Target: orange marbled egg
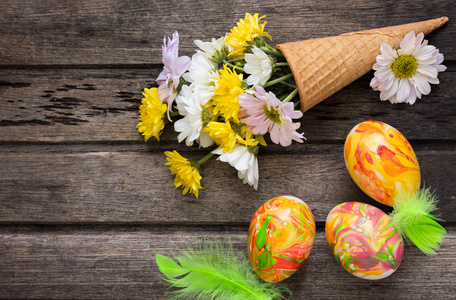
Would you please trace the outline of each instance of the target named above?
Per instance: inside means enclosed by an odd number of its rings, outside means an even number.
[[[259,277],[266,281],[275,282],[281,281],[287,278],[296,272],[305,261],[310,253],[315,240],[315,222],[311,211],[307,205],[301,200],[295,197],[289,196],[281,196],[272,199],[263,204],[256,212],[251,221],[248,233],[248,249],[251,266]]]
[[[420,168],[415,154],[409,142],[400,132],[390,125],[381,122],[369,120],[361,123],[355,126],[349,133],[345,142],[344,151],[344,155],[346,166],[352,178],[359,187],[368,195],[377,201],[389,206],[393,206],[396,198],[400,195],[413,195],[419,191],[421,181]]]

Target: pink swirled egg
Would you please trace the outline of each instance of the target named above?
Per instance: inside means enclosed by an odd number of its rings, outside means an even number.
[[[403,239],[401,233],[393,226],[391,217],[379,209],[371,205],[358,202],[347,202],[338,205],[331,210],[327,217],[325,229],[327,241],[332,252],[336,260],[345,270],[354,275],[363,279],[376,280],[384,278],[392,274],[399,266],[402,260],[403,254]]]
[[[248,234],[248,249],[251,266],[259,277],[266,281],[275,282],[281,281],[287,278],[296,272],[306,260],[313,246],[315,239],[315,222],[311,211],[307,205],[301,200],[295,197],[289,196],[281,196],[272,199],[263,204],[255,213],[250,224]]]

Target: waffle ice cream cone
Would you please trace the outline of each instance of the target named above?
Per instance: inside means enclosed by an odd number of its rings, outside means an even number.
[[[301,111],[304,112],[365,74],[372,69],[378,55],[381,54],[380,47],[382,43],[389,43],[394,49],[398,48],[405,35],[411,31],[415,31],[415,34],[421,33],[428,34],[441,26],[449,20],[446,16],[441,18],[420,22],[369,30],[348,33],[336,36],[275,45],[284,55],[289,64],[297,84],[301,101]]]

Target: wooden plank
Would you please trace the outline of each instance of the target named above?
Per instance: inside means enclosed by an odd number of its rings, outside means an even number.
[[[112,148],[89,146],[86,151],[81,145],[72,150],[72,146],[31,146],[0,147],[0,164],[2,168],[0,175],[0,223],[77,223],[92,222],[111,223],[190,224],[247,224],[256,210],[264,202],[278,195],[292,195],[302,198],[311,208],[317,222],[324,222],[329,211],[338,204],[347,201],[359,201],[369,203],[388,211],[389,209],[366,196],[354,183],[347,172],[343,158],[343,144],[331,145],[315,145],[290,147],[290,152],[267,151],[259,154],[259,170],[260,176],[258,192],[237,178],[237,171],[227,164],[213,159],[202,166],[202,186],[206,188],[200,192],[200,197],[182,196],[182,189],[175,189],[163,153],[137,149],[129,149],[131,145],[123,145],[115,151],[108,151]],[[424,182],[435,190],[440,199],[439,205],[441,217],[448,222],[456,222],[456,197],[453,183],[456,160],[454,144],[422,145],[414,147],[419,160]],[[207,153],[202,151],[183,152],[184,157],[200,159]]]
[[[142,142],[142,137],[135,128],[138,121],[139,109],[143,87],[151,87],[153,81],[159,73],[160,69],[106,69],[96,70],[74,69],[40,70],[0,70],[0,142],[83,142],[108,141],[124,142],[129,141]],[[308,143],[319,141],[343,141],[350,130],[354,125],[367,119],[383,121],[399,129],[409,139],[436,140],[454,140],[454,128],[456,128],[456,106],[450,104],[456,91],[456,86],[452,83],[456,81],[456,66],[450,63],[450,69],[439,75],[441,85],[433,85],[431,94],[418,101],[412,106],[405,104],[394,105],[380,101],[378,92],[374,91],[368,86],[373,74],[369,73],[305,113],[301,121],[302,125],[300,131],[305,133]],[[160,147],[166,142],[177,146],[177,135],[173,129],[173,124],[168,124],[159,144],[150,141],[151,147]]]
[[[341,2],[326,0],[309,3],[302,3],[291,0],[273,1],[237,1],[222,2],[181,0],[177,1],[106,0],[90,1],[47,1],[16,0],[0,2],[0,65],[77,65],[156,64],[161,62],[161,47],[164,35],[170,35],[177,30],[181,38],[181,54],[190,55],[195,51],[194,39],[208,40],[225,35],[246,12],[267,14],[267,30],[273,38],[272,44],[341,34],[347,32],[410,23],[445,16],[450,17],[450,22],[442,28],[429,36],[430,43],[439,48],[446,58],[454,60],[456,56],[456,41],[453,37],[456,33],[454,20],[456,14],[451,1],[443,0],[432,1],[422,0],[407,0],[384,5],[382,1],[364,1],[352,0]]]
[[[112,299],[164,299],[166,289],[154,260],[154,254],[159,253],[170,257],[172,251],[177,254],[205,238],[210,237],[223,238],[229,235],[236,251],[246,251],[247,226],[226,227],[168,227],[152,226],[74,227],[58,226],[54,227],[40,226],[1,226],[0,232],[0,297],[10,299],[28,298],[65,299],[75,298]],[[294,290],[294,299],[359,299],[383,298],[388,299],[437,299],[450,298],[454,290],[456,259],[456,227],[448,227],[448,235],[436,257],[428,257],[415,248],[406,245],[402,264],[394,274],[382,280],[376,281],[362,280],[351,275],[340,267],[330,253],[324,235],[324,229],[318,228],[314,246],[308,259],[298,272],[286,281]]]
[[[83,70],[73,69],[69,70],[39,70],[27,71],[3,70],[0,81],[1,101],[0,125],[1,141],[33,141],[48,142],[77,141],[108,141],[141,140],[141,136],[136,131],[135,127],[138,122],[138,110],[142,97],[141,93],[144,88],[149,86],[155,77],[150,75],[150,70]],[[156,69],[153,74],[159,74]]]

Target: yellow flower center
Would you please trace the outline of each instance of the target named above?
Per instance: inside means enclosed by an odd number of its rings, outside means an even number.
[[[281,122],[279,112],[273,108],[270,110],[269,110],[267,105],[266,104],[263,106],[263,110],[264,112],[266,117],[270,120],[278,124],[282,123]]]
[[[395,76],[399,78],[409,78],[416,72],[418,64],[414,56],[410,55],[400,55],[396,58],[395,58],[391,65],[391,69]]]

